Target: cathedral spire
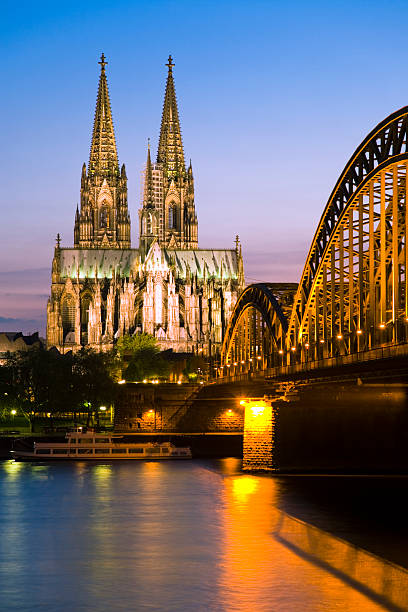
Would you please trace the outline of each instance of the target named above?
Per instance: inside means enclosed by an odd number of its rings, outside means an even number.
[[[171,54],[167,62],[168,72],[161,125],[159,144],[157,158],[157,162],[163,164],[165,175],[168,177],[176,177],[185,171],[185,166],[180,124],[173,75],[173,62]]]
[[[150,151],[150,139],[148,139],[148,147],[146,167],[146,172],[144,202],[144,208],[154,208],[154,199],[153,182],[152,167]]]
[[[106,75],[105,68],[107,64],[104,54],[102,53],[99,63],[101,67],[96,106],[92,138],[88,170],[90,174],[109,175],[118,174],[119,167],[116,144]]]

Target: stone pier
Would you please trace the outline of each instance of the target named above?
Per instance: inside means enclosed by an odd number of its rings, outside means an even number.
[[[276,412],[270,400],[245,400],[240,403],[245,406],[243,449],[243,470],[255,470],[274,471],[276,468],[276,462],[274,458],[275,436]]]

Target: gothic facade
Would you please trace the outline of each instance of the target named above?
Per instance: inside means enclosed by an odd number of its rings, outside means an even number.
[[[174,82],[172,57],[167,63],[168,72],[156,163],[152,162],[149,144],[143,178],[142,201],[139,213],[139,249],[131,248],[126,169],[119,166],[106,74],[106,62],[103,54],[100,63],[101,67],[89,163],[82,167],[80,198],[80,207],[76,209],[74,229],[74,248],[62,247],[58,234],[52,265],[51,295],[47,307],[47,345],[56,347],[62,352],[88,346],[101,350],[109,350],[120,335],[146,332],[155,336],[163,349],[187,352],[203,351],[206,355],[214,355],[219,351],[224,331],[238,296],[244,286],[243,261],[238,237],[233,249],[198,249],[198,226],[194,197],[194,181],[191,163],[186,169]]]

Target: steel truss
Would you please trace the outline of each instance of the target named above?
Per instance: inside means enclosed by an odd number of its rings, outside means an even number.
[[[269,284],[265,283],[249,285],[240,296],[229,322],[224,337],[221,359],[221,363],[224,374],[234,373],[248,369],[262,369],[279,365],[284,354],[285,338],[288,326],[287,320],[281,307],[274,295]]]
[[[259,289],[260,285],[254,285],[247,288],[238,301],[224,340],[222,356],[222,365],[241,363],[256,356],[261,356],[263,367],[297,363],[353,354],[388,344],[395,344],[408,341],[408,252],[407,248],[408,150],[408,107],[405,107],[379,124],[358,148],[344,169],[327,203],[310,248],[288,323],[274,298]]]

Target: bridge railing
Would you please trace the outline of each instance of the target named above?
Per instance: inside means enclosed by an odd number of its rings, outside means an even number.
[[[276,378],[282,376],[322,369],[338,368],[344,366],[355,363],[361,363],[392,358],[408,356],[408,343],[404,342],[399,344],[392,344],[363,351],[358,352],[351,354],[311,361],[307,361],[296,364],[266,368],[264,370],[248,371],[220,377],[219,377],[208,382],[212,383],[241,382],[247,381],[262,380],[265,378]]]
[[[370,350],[357,352],[352,354],[328,358],[312,361],[307,361],[302,363],[265,369],[264,373],[265,377],[272,378],[284,375],[321,369],[330,368],[336,368],[355,363],[370,362],[368,361],[408,356],[408,343],[401,343],[375,348]]]

